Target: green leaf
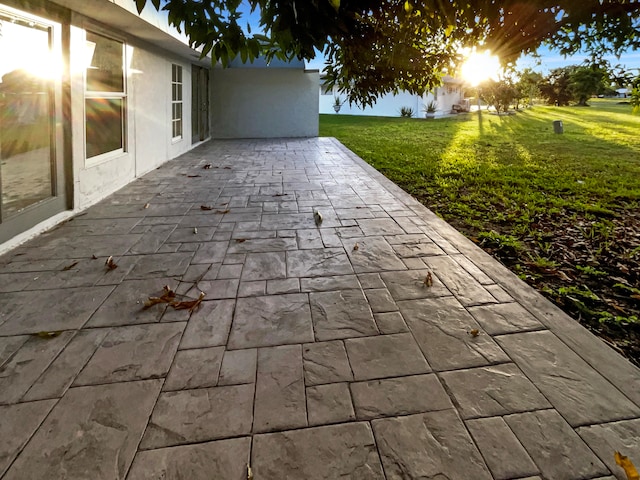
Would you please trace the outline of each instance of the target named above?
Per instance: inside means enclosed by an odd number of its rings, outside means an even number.
[[[138,12],[138,14],[140,14],[144,8],[146,4],[146,0],[135,0],[136,7]]]

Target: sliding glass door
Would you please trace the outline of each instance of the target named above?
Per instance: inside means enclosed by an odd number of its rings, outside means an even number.
[[[60,25],[0,5],[0,122],[0,243],[8,239],[66,208],[62,146],[62,80],[63,68]]]

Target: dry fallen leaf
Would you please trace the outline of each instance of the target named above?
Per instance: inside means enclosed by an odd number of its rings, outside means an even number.
[[[315,210],[313,214],[316,225],[316,226],[320,226],[322,224],[323,218],[322,214],[319,211]]]
[[[616,464],[620,466],[624,471],[627,477],[627,480],[640,480],[640,475],[634,465],[631,461],[627,456],[621,454],[620,452],[616,451],[614,454]]]
[[[109,256],[105,263],[105,264],[109,270],[113,270],[117,268],[119,266],[114,262],[113,257],[114,256]]]
[[[424,283],[424,285],[428,287],[432,287],[433,285],[433,280],[431,272],[427,272],[427,274],[423,283]]]
[[[200,292],[198,299],[189,301],[173,302],[170,304],[176,309],[188,309],[191,314],[198,308],[205,296],[205,292]]]
[[[163,288],[163,297],[170,298],[174,298],[176,297],[176,293],[167,285],[166,284]]]
[[[208,211],[213,210],[213,207],[205,205],[201,205],[200,208],[200,209],[204,211]]]
[[[274,194],[273,197],[279,197],[289,195],[286,193],[276,193],[278,194]]]
[[[188,178],[195,178],[200,177],[202,176],[197,174],[195,175],[187,175]]]
[[[355,251],[359,250],[359,244],[356,242],[353,247],[354,252]]]
[[[251,468],[249,464],[247,462],[247,480],[253,480],[253,473]]]
[[[193,232],[195,234],[199,233],[198,232],[197,227],[194,227]]]
[[[92,259],[94,260],[99,258],[95,255],[92,255]]]
[[[144,303],[143,308],[146,309],[151,307],[154,305],[161,303],[168,303],[168,301],[161,297],[148,297],[148,298]]]
[[[63,332],[61,331],[41,331],[31,335],[44,339],[49,339],[54,338],[58,336]]]
[[[225,209],[227,210],[217,210],[213,213],[220,214],[225,214],[229,213],[229,209]]]
[[[205,164],[203,167],[203,169],[210,169],[212,168],[212,164]]]
[[[163,295],[160,297],[149,297],[144,303],[143,309],[151,308],[154,305],[161,303],[170,303],[174,301],[176,294],[167,284],[163,288]]]
[[[67,271],[71,269],[79,263],[79,261],[75,261],[70,264],[66,266],[61,270],[63,271]]]
[[[150,207],[150,203],[146,203],[143,208],[146,209],[148,209]]]
[[[468,332],[473,338],[474,338],[478,336],[479,334],[480,333],[478,329],[473,329]]]
[[[231,169],[231,167],[227,166],[225,166],[224,169]]]
[[[243,243],[247,240],[243,238],[240,238],[235,240],[237,244],[238,243]]]

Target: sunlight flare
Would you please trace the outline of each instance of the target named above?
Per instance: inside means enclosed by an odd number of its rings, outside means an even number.
[[[480,52],[473,50],[467,56],[465,61],[460,68],[461,75],[471,86],[476,86],[489,79],[498,80],[499,74],[501,67],[499,59],[489,51]]]

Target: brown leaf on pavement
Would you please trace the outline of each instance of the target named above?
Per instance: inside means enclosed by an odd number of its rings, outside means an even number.
[[[353,247],[354,252],[355,251],[359,250],[359,244],[356,242]]]
[[[471,337],[474,338],[478,336],[480,332],[479,331],[478,329],[473,329],[468,332]]]
[[[151,308],[154,305],[162,303],[170,303],[174,301],[176,294],[167,284],[163,288],[163,295],[160,297],[156,297],[150,296],[144,303],[143,309]]]
[[[230,210],[228,209],[224,210],[217,210],[213,213],[221,214],[225,214],[229,213]]]
[[[165,299],[161,297],[148,297],[148,298],[144,303],[143,308],[146,309],[151,307],[154,305],[162,303],[167,303],[169,302]]]
[[[79,261],[74,261],[74,262],[66,266],[61,270],[63,271],[67,271],[71,269],[79,263]]]
[[[195,175],[187,175],[188,178],[194,178],[201,177],[201,175],[197,174]]]
[[[189,301],[173,302],[170,304],[176,309],[188,309],[191,314],[198,308],[205,296],[205,292],[200,292],[198,299]]]
[[[203,167],[203,169],[210,169],[212,168],[212,164],[205,164]]]
[[[213,210],[213,208],[212,206],[202,205],[201,204],[200,209],[204,211],[208,211]]]
[[[106,266],[109,270],[113,270],[117,268],[119,266],[114,262],[113,257],[114,256],[109,256],[105,263]]]
[[[243,243],[247,240],[243,238],[240,238],[235,240],[237,244],[238,243]]]
[[[150,203],[146,203],[143,208],[146,209],[148,209],[150,207]]]
[[[31,335],[44,339],[49,339],[57,337],[63,332],[61,331],[41,331],[33,334]]]
[[[433,285],[433,280],[431,272],[427,272],[427,274],[423,283],[427,287],[432,287]]]

